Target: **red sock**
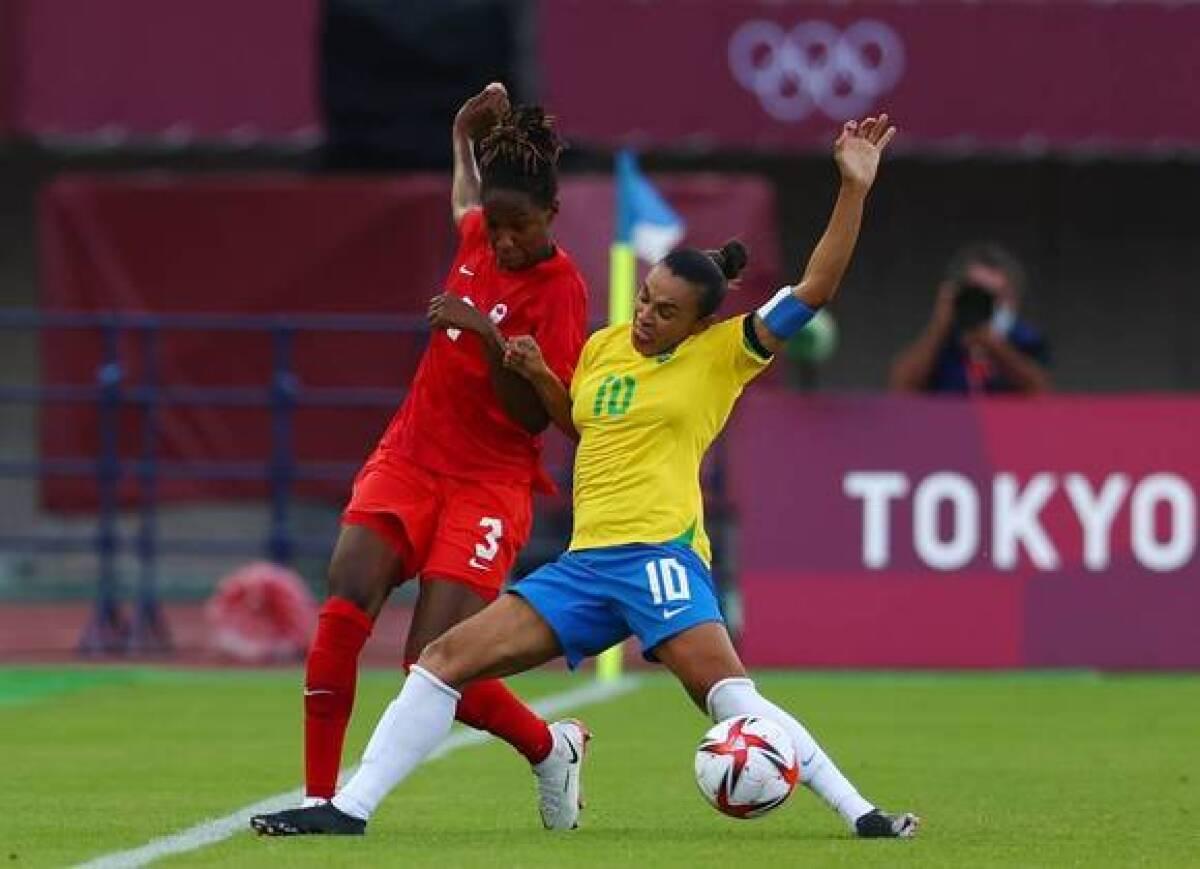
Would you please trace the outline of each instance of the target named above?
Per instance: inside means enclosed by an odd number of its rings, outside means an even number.
[[[354,703],[359,655],[371,632],[373,623],[368,615],[348,600],[332,597],[321,607],[316,635],[307,657],[304,698],[305,718],[305,770],[306,796],[330,798],[335,794],[345,734]]]
[[[489,679],[471,683],[462,690],[456,713],[456,720],[474,729],[488,732],[510,744],[532,764],[538,763],[548,756],[553,746],[553,737],[546,723],[499,679]],[[406,661],[404,666],[407,671],[415,661]]]
[[[499,679],[490,679],[471,683],[462,692],[456,715],[457,720],[473,728],[489,732],[510,744],[533,765],[548,757],[553,745],[553,737],[545,721],[532,710]]]

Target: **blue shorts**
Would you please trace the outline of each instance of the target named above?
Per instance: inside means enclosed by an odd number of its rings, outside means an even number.
[[[654,660],[653,649],[664,641],[700,623],[723,622],[709,568],[690,547],[680,544],[630,544],[619,546],[567,552],[519,581],[509,591],[524,598],[553,629],[572,670],[582,661],[634,635],[639,639],[646,659]]]

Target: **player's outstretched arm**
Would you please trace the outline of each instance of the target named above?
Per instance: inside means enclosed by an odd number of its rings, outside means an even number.
[[[457,113],[452,127],[453,175],[451,202],[453,218],[457,225],[469,210],[480,206],[480,175],[474,152],[474,143],[483,139],[509,107],[508,95],[503,84],[494,81],[482,91],[466,101]]]
[[[885,113],[877,118],[869,117],[860,122],[850,121],[845,124],[834,146],[834,156],[840,172],[841,182],[836,202],[824,233],[810,256],[800,281],[779,293],[754,315],[755,334],[765,349],[774,353],[822,307],[835,297],[857,242],[866,198],[875,180],[882,153],[897,131]]]
[[[546,364],[536,340],[530,336],[519,336],[507,341],[503,362],[507,368],[520,374],[532,385],[550,418],[561,431],[573,440],[578,441],[580,436],[573,423],[569,390]]]

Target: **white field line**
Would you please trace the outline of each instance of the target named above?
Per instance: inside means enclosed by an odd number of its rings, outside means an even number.
[[[239,832],[249,832],[248,820],[251,815],[277,811],[298,805],[303,797],[303,788],[297,788],[240,808],[223,817],[203,822],[180,832],[153,840],[137,848],[108,854],[78,865],[75,869],[132,869],[145,866],[166,856],[192,851],[222,841]],[[626,677],[610,682],[594,682],[582,687],[551,695],[531,702],[531,707],[543,716],[549,717],[561,712],[606,701],[627,693],[638,687],[637,677]],[[450,735],[426,760],[431,761],[462,748],[481,744],[491,739],[490,734],[472,730],[463,730]],[[353,773],[353,767],[342,771],[343,776]]]

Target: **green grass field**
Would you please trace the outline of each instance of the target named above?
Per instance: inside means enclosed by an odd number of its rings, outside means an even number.
[[[463,748],[424,767],[386,802],[363,839],[258,839],[249,832],[161,861],[167,865],[289,866],[649,866],[1169,866],[1200,865],[1200,677],[1102,677],[1086,674],[1018,675],[760,674],[759,684],[767,694],[799,714],[868,797],[888,807],[917,810],[926,820],[921,839],[907,842],[854,841],[816,799],[803,790],[772,817],[750,822],[726,820],[704,805],[691,779],[691,752],[706,723],[669,679],[650,674],[630,693],[580,711],[597,735],[584,778],[588,801],[584,829],[556,836],[540,829],[528,769],[507,747],[495,744]],[[65,866],[140,845],[297,786],[300,766],[299,674],[137,669],[0,669],[0,745],[4,763],[0,802],[0,866]],[[365,676],[347,758],[356,758],[376,717],[398,687],[395,675],[376,673]],[[534,675],[514,682],[528,698],[578,687],[586,677]]]

